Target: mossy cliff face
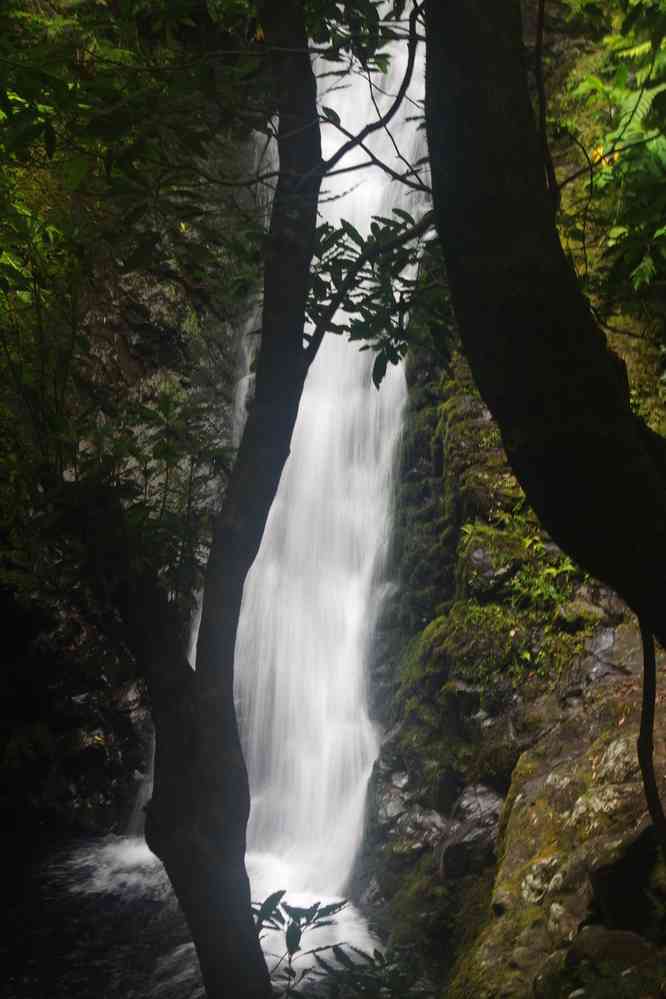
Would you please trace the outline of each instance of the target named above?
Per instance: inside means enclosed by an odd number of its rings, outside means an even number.
[[[382,666],[382,695],[377,711],[388,730],[373,777],[365,856],[371,873],[362,898],[396,945],[418,952],[430,977],[449,999],[542,996],[657,996],[666,980],[666,958],[659,949],[666,924],[666,876],[649,827],[635,751],[640,708],[641,644],[635,620],[612,592],[584,575],[540,529],[507,465],[495,425],[474,388],[464,360],[455,349],[445,367],[422,347],[409,364],[410,391],[397,518],[402,587],[391,611],[393,642]],[[656,732],[656,767],[661,783],[666,777],[666,741]]]

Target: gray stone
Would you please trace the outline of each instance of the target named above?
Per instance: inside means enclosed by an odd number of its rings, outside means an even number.
[[[497,556],[478,545],[466,554],[466,572],[467,582],[470,592],[478,596],[488,596],[498,590],[501,586],[515,572],[515,564],[511,561],[496,566]]]
[[[583,583],[579,586],[575,596],[599,607],[604,611],[606,618],[606,623],[617,624],[621,622],[626,614],[627,609],[615,592],[600,584]]]
[[[562,921],[566,914],[566,909],[560,904],[554,901],[550,906],[547,925],[549,932],[555,935],[559,934]]]
[[[477,396],[471,395],[459,395],[456,401],[456,417],[476,416],[480,416],[484,408]]]
[[[380,825],[392,825],[394,821],[404,814],[407,809],[408,805],[404,795],[393,788],[389,786],[384,786],[379,792],[377,807],[377,819]]]
[[[536,904],[542,901],[549,887],[559,865],[561,859],[557,856],[540,860],[533,864],[521,882],[521,896],[527,904]]]
[[[615,630],[609,626],[598,630],[593,637],[587,640],[585,644],[587,651],[596,656],[599,656],[610,651],[614,644],[615,640]]]
[[[631,664],[624,661],[627,657],[631,660],[636,651],[634,648],[626,649],[626,637],[623,633],[623,629],[618,629],[611,627],[604,627],[597,630],[593,636],[585,642],[586,653],[581,662],[580,667],[581,677],[589,684],[604,680],[618,679],[626,675],[631,670]]]
[[[396,824],[396,830],[403,840],[414,840],[415,847],[422,848],[426,846],[434,847],[442,838],[448,828],[448,824],[438,812],[430,809],[425,809],[418,805],[413,805],[401,815]]]
[[[373,876],[367,886],[360,899],[362,905],[377,907],[385,904],[385,899],[383,895],[377,879]]]
[[[610,743],[603,755],[598,767],[597,778],[599,782],[612,783],[623,783],[637,779],[639,770],[634,739],[620,738]]]
[[[493,859],[496,838],[503,798],[493,790],[483,785],[472,785],[465,788],[453,810],[453,816],[448,835],[442,847],[441,858],[441,867],[444,876],[457,877],[480,870]]]
[[[375,783],[377,788],[377,793],[381,795],[385,784],[390,783],[392,774],[406,771],[406,765],[403,755],[401,741],[401,736],[403,728],[403,723],[397,723],[384,737],[381,744],[379,755],[374,765],[371,781]]]
[[[456,820],[462,823],[473,821],[486,826],[493,825],[498,821],[503,803],[503,797],[486,785],[479,784],[466,787],[455,805],[453,815]]]
[[[470,552],[468,559],[470,566],[478,572],[484,575],[492,575],[494,567],[491,554],[481,547],[477,547]]]
[[[570,815],[566,822],[567,827],[582,827],[588,836],[602,830],[602,819],[620,810],[623,803],[622,796],[614,786],[607,785],[599,787],[593,787],[578,798]]]

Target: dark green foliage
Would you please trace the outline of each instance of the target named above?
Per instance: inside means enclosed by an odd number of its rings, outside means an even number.
[[[317,45],[326,47],[325,58],[332,62],[338,62],[351,56],[355,57],[365,70],[386,69],[387,57],[381,50],[382,46],[399,35],[396,31],[397,25],[392,23],[392,18],[400,18],[404,4],[396,3],[390,11],[387,21],[381,19],[377,4],[370,0],[352,0],[341,5],[331,0],[308,0],[306,6],[310,34]]]
[[[440,281],[427,275],[419,265],[424,248],[423,238],[430,229],[430,212],[417,221],[402,209],[393,209],[394,218],[374,216],[366,239],[345,219],[337,228],[325,222],[317,231],[316,264],[311,279],[311,295],[308,305],[308,317],[318,332],[348,333],[350,341],[362,341],[361,350],[374,350],[377,355],[373,369],[373,382],[378,389],[389,364],[398,364],[407,350],[407,322],[410,326],[409,340],[414,334],[418,323],[434,322],[446,313],[446,298]],[[332,322],[337,308],[351,314],[348,323]],[[323,110],[330,119],[330,109]]]
[[[349,904],[344,900],[322,906],[318,901],[307,909],[292,906],[282,901],[286,891],[282,890],[272,894],[261,903],[252,903],[257,931],[260,935],[267,928],[279,932],[283,939],[283,955],[278,957],[270,973],[275,996],[298,999],[313,999],[324,996],[330,999],[352,999],[359,996],[392,999],[428,999],[435,994],[423,980],[415,963],[406,952],[383,952],[377,949],[371,954],[357,947],[344,943],[301,949],[304,935],[318,929],[335,925],[335,916]],[[296,967],[299,958],[304,962],[301,970]]]
[[[103,647],[90,623],[71,615],[58,619],[44,612],[36,603],[26,606],[18,602],[10,591],[1,589],[0,606],[4,623],[3,667],[0,676],[0,786],[0,820],[5,848],[14,852],[37,844],[45,834],[50,838],[64,831],[84,832],[122,829],[137,785],[131,775],[144,767],[148,729],[142,721],[141,686],[132,682],[132,664]]]
[[[239,68],[239,55],[211,63],[208,45],[253,47],[244,35],[249,9],[245,4],[222,4],[212,21],[203,7],[125,5],[117,12],[97,4],[62,5],[44,17],[39,8],[12,3],[3,7],[0,61],[3,131],[0,146],[0,413],[3,476],[0,480],[0,522],[5,550],[0,572],[11,585],[48,600],[66,591],[79,607],[92,597],[105,603],[104,587],[117,585],[130,570],[156,572],[187,620],[206,556],[212,513],[232,459],[229,411],[235,348],[229,328],[245,310],[258,281],[261,216],[251,199],[233,194],[235,182],[245,183],[248,166],[242,146],[249,86]],[[115,566],[86,565],[81,527],[89,508],[115,508],[122,519],[95,517],[99,550],[116,551]],[[197,25],[207,25],[208,41],[192,36]]]
[[[578,61],[563,92],[556,96],[553,126],[557,149],[566,163],[558,178],[563,188],[562,235],[597,314],[610,330],[656,338],[663,355],[665,306],[663,288],[666,265],[666,247],[663,222],[666,205],[663,193],[666,157],[664,88],[666,84],[666,49],[664,43],[664,16],[661,4],[648,2],[628,3],[616,1],[602,6],[583,3],[570,3],[574,13],[593,20],[597,28],[603,26],[603,39],[594,53]],[[572,170],[572,157],[578,165]]]

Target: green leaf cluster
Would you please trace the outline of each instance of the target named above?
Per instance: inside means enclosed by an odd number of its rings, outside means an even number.
[[[297,999],[314,999],[321,996],[339,999],[352,999],[359,996],[393,999],[432,999],[432,994],[420,979],[419,970],[403,957],[375,949],[372,954],[350,944],[337,944],[303,949],[303,938],[306,933],[335,925],[335,918],[348,904],[345,899],[323,905],[319,901],[307,908],[292,906],[284,901],[285,889],[273,893],[261,903],[252,903],[256,929],[261,940],[267,929],[280,934],[285,942],[282,955],[274,955],[276,961],[271,969],[271,980],[276,996]],[[297,971],[296,962],[301,958],[305,966]]]
[[[442,286],[420,266],[424,245],[422,236],[410,237],[417,221],[406,211],[395,207],[391,217],[373,216],[368,234],[364,236],[344,218],[337,227],[325,222],[318,230],[307,317],[315,328],[323,326],[336,334],[347,334],[350,341],[361,343],[360,351],[373,350],[376,355],[371,376],[377,389],[386,373],[389,364],[397,364],[404,356],[417,324],[439,321],[445,302]],[[349,316],[347,321],[327,319],[333,302]]]
[[[565,102],[565,113],[556,123],[556,140],[573,137],[582,163],[576,170],[559,178],[565,191],[561,227],[566,245],[574,259],[585,288],[603,320],[612,323],[613,316],[634,317],[643,329],[665,341],[664,280],[666,276],[666,199],[664,183],[666,172],[666,25],[664,4],[655,0],[620,0],[604,6],[602,18],[597,4],[571,3],[574,13],[593,16],[606,32],[599,50],[576,66]]]
[[[308,0],[306,10],[310,35],[318,46],[324,47],[323,57],[332,63],[355,58],[364,70],[385,72],[388,65],[388,54],[381,50],[385,45],[400,36],[396,20],[401,17],[404,3],[395,3],[383,17],[378,4],[372,0],[348,0],[343,4],[330,0]]]

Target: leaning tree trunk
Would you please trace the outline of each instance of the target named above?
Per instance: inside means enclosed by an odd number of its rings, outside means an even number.
[[[552,192],[547,192],[542,143],[536,129],[527,87],[518,0],[426,0],[427,38],[427,123],[437,227],[444,252],[450,289],[463,345],[481,393],[499,425],[509,461],[538,517],[554,539],[588,571],[611,585],[639,615],[645,650],[644,699],[638,754],[649,812],[666,852],[666,823],[657,788],[652,757],[652,725],[654,714],[654,657],[650,653],[651,634],[666,645],[666,443],[631,412],[625,366],[607,346],[562,249],[555,226]]]
[[[529,99],[521,31],[519,0],[427,0],[427,121],[437,225],[444,252],[450,289],[463,344],[481,393],[499,425],[509,460],[533,508],[552,537],[586,569],[615,588],[662,643],[666,643],[666,481],[663,440],[650,432],[631,411],[624,365],[607,346],[560,245],[555,225],[552,198],[546,189],[542,148]]]
[[[148,669],[156,728],[155,788],[147,815],[146,836],[151,849],[162,859],[190,926],[209,999],[268,999],[271,987],[251,916],[249,886],[245,865],[246,827],[250,806],[247,774],[242,754],[233,699],[234,646],[245,576],[254,561],[289,448],[304,381],[315,351],[303,346],[304,311],[315,232],[321,158],[315,82],[308,53],[302,1],[278,2],[272,1],[262,11],[262,25],[272,72],[272,96],[278,108],[280,174],[274,200],[265,263],[262,339],[257,365],[255,398],[217,522],[206,577],[195,674],[186,667],[164,633],[145,657],[157,666]]]

